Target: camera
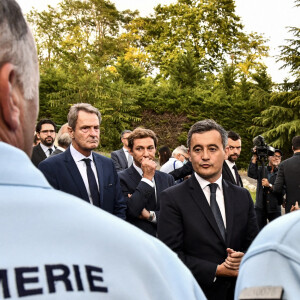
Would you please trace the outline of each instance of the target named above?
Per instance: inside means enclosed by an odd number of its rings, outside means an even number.
[[[275,148],[274,148],[266,143],[263,136],[259,135],[260,136],[256,136],[253,140],[253,144],[256,148],[256,153],[255,153],[258,157],[259,160],[266,160],[268,156],[273,156],[275,152]]]

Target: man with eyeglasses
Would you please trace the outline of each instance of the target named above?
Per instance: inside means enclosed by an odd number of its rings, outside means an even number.
[[[279,193],[274,191],[273,188],[278,172],[278,167],[281,161],[282,153],[280,149],[276,149],[273,156],[269,156],[268,159],[269,162],[267,167],[265,167],[265,179],[263,175],[263,170],[261,166],[258,166],[257,159],[256,150],[254,147],[253,154],[248,169],[248,175],[249,177],[257,180],[256,201],[255,206],[255,210],[257,218],[258,225],[260,230],[269,222],[281,216],[281,205],[283,202],[283,196],[284,192]]]
[[[236,162],[238,159],[240,155],[241,151],[241,138],[239,134],[235,132],[231,131],[228,131],[227,155],[227,159],[225,160],[223,164],[222,173],[223,179],[232,183],[233,184],[243,187],[243,184],[240,176],[237,169]]]
[[[37,168],[39,164],[39,163],[49,157],[55,149],[54,143],[56,134],[56,125],[52,120],[48,119],[42,119],[37,123],[36,128],[36,132],[37,136],[40,140],[39,144],[33,147],[33,149],[31,159],[33,163]]]

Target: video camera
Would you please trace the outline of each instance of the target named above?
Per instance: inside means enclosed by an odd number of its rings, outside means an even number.
[[[253,139],[253,144],[256,148],[256,152],[254,152],[258,157],[259,160],[267,160],[268,155],[269,156],[273,156],[275,152],[275,148],[272,147],[267,144],[266,143],[263,136],[259,135]]]

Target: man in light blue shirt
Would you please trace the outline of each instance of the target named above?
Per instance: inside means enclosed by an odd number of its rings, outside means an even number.
[[[38,299],[90,300],[103,299],[115,300],[154,299],[206,299],[190,273],[170,250],[158,241],[116,217],[104,211],[100,210],[77,198],[52,188],[38,169],[31,163],[30,159],[35,121],[38,114],[38,91],[39,77],[37,56],[33,38],[18,5],[15,0],[0,0],[0,174],[0,294],[0,298],[33,300]]]
[[[241,264],[235,292],[235,299],[238,300],[241,292],[247,288],[255,288],[253,291],[257,296],[265,291],[262,287],[283,287],[284,290],[282,299],[298,300],[300,293],[300,245],[299,241],[300,219],[300,210],[278,218],[267,225],[256,238],[250,247],[243,259]]]

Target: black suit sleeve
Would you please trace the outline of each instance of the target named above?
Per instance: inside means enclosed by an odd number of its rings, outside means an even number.
[[[176,169],[173,171],[169,173],[175,180],[177,180],[185,177],[192,174],[193,173],[193,169],[192,164],[189,160],[183,167]]]
[[[55,170],[55,166],[54,168],[52,164],[52,166],[45,160],[40,163],[39,162],[38,168],[43,174],[46,178],[49,183],[53,188],[58,190],[60,189],[59,186],[57,179],[56,173]]]
[[[284,191],[285,178],[284,177],[284,166],[282,163],[279,167],[277,175],[275,182],[273,186],[273,191],[279,193],[283,193]]]
[[[258,165],[257,163],[253,164],[251,160],[248,167],[247,176],[254,179],[258,179]]]
[[[184,248],[184,227],[181,210],[172,196],[167,190],[161,194],[161,203],[160,216],[158,224],[158,238],[163,242],[170,248],[177,253],[179,257],[191,271],[198,282],[201,282],[201,284],[208,285],[212,284],[215,277],[215,275],[218,264],[207,260],[198,258],[194,256],[186,254]]]
[[[113,164],[112,163],[113,175],[114,177],[115,193],[114,205],[113,214],[118,217],[124,220],[126,220],[126,208],[127,208],[126,204],[126,200],[123,196],[119,178],[117,173],[115,169]]]
[[[247,193],[248,205],[248,219],[246,233],[243,240],[242,247],[240,251],[245,252],[246,252],[259,231],[253,202],[252,198],[248,190],[245,189],[246,195]]]
[[[131,190],[128,185],[126,180],[121,176],[120,178],[120,182],[123,194],[127,202],[127,214],[132,217],[138,218],[142,211],[146,206],[148,199],[153,196],[154,190],[155,189],[145,182],[141,181],[139,183],[134,191]],[[130,197],[127,195],[131,195]]]

